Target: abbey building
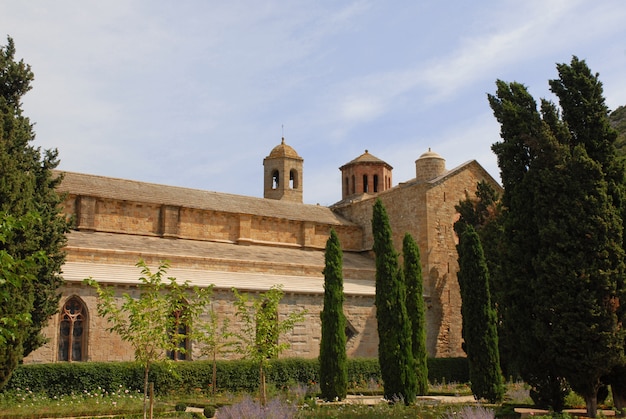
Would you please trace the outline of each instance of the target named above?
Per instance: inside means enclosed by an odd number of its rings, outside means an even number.
[[[75,229],[68,235],[59,313],[53,316],[44,332],[50,342],[25,358],[25,362],[98,361],[133,360],[131,345],[106,330],[106,321],[97,315],[95,291],[82,283],[88,277],[114,286],[119,297],[124,293],[136,294],[140,271],[134,266],[140,258],[155,267],[163,260],[171,261],[168,275],[201,287],[214,284],[213,308],[219,317],[234,319],[232,286],[244,292],[262,292],[280,283],[285,293],[279,314],[304,309],[308,312],[306,320],[284,337],[291,347],[283,356],[318,357],[321,333],[320,314],[323,302],[324,250],[331,228],[338,233],[344,254],[344,309],[348,322],[348,355],[352,357],[377,357],[378,340],[374,302],[375,290],[375,269],[371,226],[372,206],[379,197],[387,208],[396,248],[400,253],[404,234],[410,232],[420,247],[424,284],[424,297],[427,303],[427,343],[429,355],[439,357],[462,356],[460,294],[456,275],[458,267],[453,226],[457,216],[455,205],[468,196],[473,197],[478,182],[483,180],[500,189],[496,181],[474,160],[447,170],[444,158],[429,150],[415,160],[415,178],[396,184],[392,182],[392,166],[366,151],[340,168],[341,176],[335,186],[342,189],[342,200],[329,207],[303,204],[303,158],[283,140],[263,160],[263,198],[175,187],[64,171],[60,192],[66,193],[64,212],[75,220]],[[192,342],[186,342],[189,351],[180,358],[199,359],[202,355]]]

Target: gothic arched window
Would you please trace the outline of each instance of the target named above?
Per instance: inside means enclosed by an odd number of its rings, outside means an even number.
[[[87,311],[85,305],[79,297],[73,296],[66,301],[61,310],[60,317],[59,335],[58,356],[58,361],[81,361],[86,360],[87,348]]]

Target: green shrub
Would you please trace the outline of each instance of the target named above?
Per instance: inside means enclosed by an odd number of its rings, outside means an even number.
[[[215,415],[216,411],[215,407],[211,406],[206,406],[203,411],[204,416],[207,418],[213,418]]]
[[[175,411],[179,412],[183,412],[186,411],[187,407],[187,405],[183,402],[177,402],[175,406]]]
[[[51,397],[100,389],[105,392],[111,392],[121,387],[134,391],[143,391],[143,367],[135,362],[76,362],[68,363],[33,364],[19,365],[4,390],[27,388],[34,392],[46,394]],[[183,392],[190,393],[198,391],[208,392],[211,388],[213,364],[209,361],[195,361],[191,362],[168,362],[152,364],[149,379],[153,383],[156,394],[166,394],[174,392]],[[268,381],[279,390],[288,389],[298,384],[314,387],[319,381],[318,359],[286,358],[273,360],[268,363],[267,375]],[[247,360],[217,361],[217,391],[252,392],[258,390],[258,366]],[[428,365],[430,383],[453,382],[463,383],[468,381],[468,367],[466,358],[430,358]],[[348,359],[348,380],[350,386],[368,389],[371,385],[380,383],[380,369],[376,358],[361,359]]]
[[[428,358],[428,364],[429,382],[432,383],[454,382],[461,383],[465,383],[469,382],[469,365],[466,357],[457,357],[455,358]]]

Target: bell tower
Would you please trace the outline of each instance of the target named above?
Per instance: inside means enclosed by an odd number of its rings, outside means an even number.
[[[264,198],[301,203],[303,202],[303,160],[294,149],[285,143],[285,139],[282,138],[281,144],[273,148],[269,155],[263,159],[264,173]]]
[[[363,194],[376,194],[391,189],[392,181],[392,166],[371,154],[365,149],[365,153],[339,168],[342,174],[342,199]]]

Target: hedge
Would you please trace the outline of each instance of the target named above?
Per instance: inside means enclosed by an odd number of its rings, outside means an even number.
[[[4,391],[20,388],[52,396],[100,389],[111,392],[121,388],[139,391],[143,391],[143,367],[137,362],[75,362],[69,363],[34,364],[20,365],[14,372]],[[157,393],[208,391],[211,385],[213,365],[211,361],[194,361],[192,362],[165,362],[152,365],[149,378]],[[278,388],[287,388],[298,383],[313,385],[319,381],[319,365],[317,359],[288,358],[269,361],[266,373],[268,381]],[[259,368],[249,360],[233,360],[231,361],[217,361],[217,390],[222,391],[255,391],[258,386]],[[432,358],[428,360],[429,376],[430,383],[454,382],[465,383],[469,378],[467,358]],[[377,359],[348,359],[348,378],[350,387],[365,386],[371,381],[380,382],[380,371]]]

